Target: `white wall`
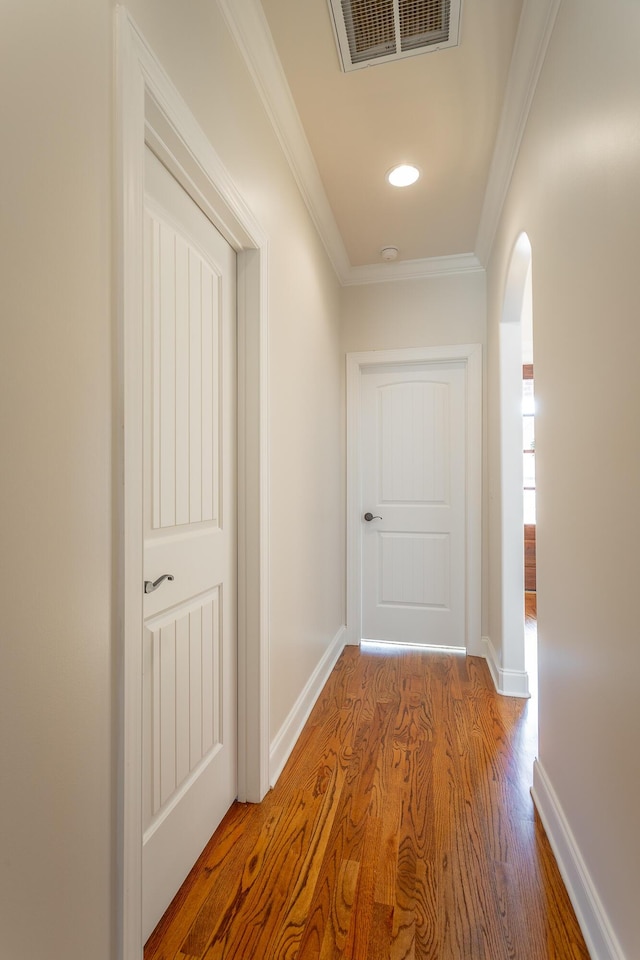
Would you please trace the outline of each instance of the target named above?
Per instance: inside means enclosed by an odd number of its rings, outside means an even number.
[[[110,155],[111,15],[107,2],[3,3],[0,30],[1,164],[0,394],[1,627],[0,652],[0,955],[82,959],[89,952],[99,960],[113,958],[112,911],[114,782],[112,652],[112,342],[110,252]]]
[[[533,318],[537,413],[536,426],[538,530],[538,613],[540,660],[540,762],[557,797],[608,918],[627,958],[636,957],[640,939],[640,916],[637,905],[640,840],[636,804],[640,789],[640,754],[637,743],[640,714],[635,665],[638,639],[637,605],[640,468],[638,442],[640,327],[638,320],[637,252],[640,247],[640,139],[638,122],[640,74],[637,39],[640,34],[640,7],[625,0],[611,0],[604,19],[598,0],[562,0],[488,270],[488,346],[491,503],[498,503],[499,453],[498,332],[506,274],[512,247],[521,230],[528,232],[533,254]],[[492,510],[490,525],[490,637],[500,648],[500,519]]]
[[[427,346],[445,346],[470,343],[486,344],[486,276],[483,270],[418,279],[403,280],[348,286],[342,290],[343,346],[345,353]],[[482,618],[482,636],[487,634],[487,604],[488,581],[487,575],[488,541],[483,537]],[[487,512],[486,495],[483,499],[483,519]],[[486,377],[483,372],[483,391]],[[486,422],[482,430],[486,435]]]
[[[345,352],[485,342],[486,305],[484,271],[479,271],[421,279],[393,281],[345,287],[342,294],[343,340]]]
[[[36,0],[2,6],[0,84],[3,99],[1,311],[2,525],[2,641],[0,645],[1,770],[0,954],[57,960],[113,960],[117,953],[114,922],[117,677],[114,498],[117,467],[115,461],[114,311],[111,274],[113,4],[108,0]],[[245,68],[214,2],[207,0],[133,0],[129,10],[209,137],[270,240],[271,590],[271,733],[273,737],[344,620],[344,469],[340,445],[343,368],[339,326],[339,288]]]

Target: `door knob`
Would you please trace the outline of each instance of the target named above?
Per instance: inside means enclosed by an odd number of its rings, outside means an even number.
[[[381,519],[383,518],[379,516],[375,516],[370,512],[366,512],[364,516],[365,521],[369,522],[375,519]]]
[[[165,580],[174,581],[174,576],[170,574],[166,574],[161,576],[155,581],[144,581],[144,593],[147,594],[154,592],[161,584]]]

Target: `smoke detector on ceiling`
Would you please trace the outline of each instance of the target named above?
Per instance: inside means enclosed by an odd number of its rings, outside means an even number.
[[[396,260],[398,256],[399,252],[398,247],[394,246],[386,246],[381,249],[380,254],[382,260],[386,262],[390,262]]]
[[[457,46],[459,42],[459,28],[462,0],[328,0],[334,32],[343,71],[349,71],[448,47]]]

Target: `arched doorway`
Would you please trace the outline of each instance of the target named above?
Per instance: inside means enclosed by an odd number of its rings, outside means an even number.
[[[511,695],[527,697],[531,693],[525,653],[524,592],[523,415],[523,363],[533,364],[532,251],[528,235],[522,232],[514,245],[507,277],[500,328],[500,434],[501,540],[502,674],[508,681],[509,688],[503,691]]]

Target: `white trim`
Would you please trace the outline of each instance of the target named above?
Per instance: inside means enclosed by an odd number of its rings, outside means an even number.
[[[482,637],[480,647],[477,651],[468,650],[469,654],[484,657],[487,662],[496,692],[501,695],[526,699],[530,697],[528,672],[524,671],[505,669],[500,665],[497,653],[489,637]]]
[[[499,327],[500,455],[500,563],[497,569],[500,578],[501,628],[499,640],[500,658],[504,673],[518,676],[526,671],[524,612],[524,544],[522,426],[521,407],[522,385],[522,315],[527,285],[527,277],[531,268],[531,246],[526,233],[521,233],[514,245],[505,285],[502,316]]]
[[[118,488],[118,556],[117,573],[121,647],[119,652],[117,833],[118,837],[117,912],[117,940],[118,960],[139,960],[142,956],[142,774],[141,766],[142,736],[140,713],[142,664],[140,643],[125,644],[125,638],[139,636],[143,615],[143,606],[140,584],[143,579],[142,540],[135,532],[141,530],[142,488],[142,398],[133,381],[139,370],[131,367],[132,357],[142,350],[141,323],[128,321],[131,314],[137,321],[142,303],[142,272],[128,269],[126,251],[135,247],[142,224],[142,209],[138,201],[142,188],[143,174],[139,151],[133,149],[140,126],[144,126],[144,85],[139,68],[134,44],[121,10],[117,10],[117,156],[119,163],[115,217],[117,233],[116,251],[118,330],[118,381],[117,388],[118,424],[121,431],[118,453],[119,481]],[[124,483],[127,474],[135,478]]]
[[[118,387],[119,457],[121,476],[119,511],[118,582],[122,643],[119,662],[119,777],[117,807],[118,829],[118,957],[122,960],[139,960],[142,956],[141,678],[142,580],[142,373],[143,163],[146,142],[201,205],[238,254],[238,674],[239,698],[238,773],[240,799],[260,800],[269,787],[269,762],[268,459],[268,413],[267,272],[268,242],[221,161],[123,6],[115,10],[117,65],[116,137],[117,141],[116,270],[119,349]]]
[[[350,268],[347,252],[323,186],[319,171],[296,107],[271,35],[268,24],[260,3],[255,0],[218,0],[219,7],[248,69],[314,223],[337,275],[341,278]]]
[[[273,741],[270,750],[270,779],[271,787],[275,785],[329,676],[345,645],[346,629],[343,624],[339,629],[295,703]]]
[[[531,106],[559,8],[562,0],[525,0],[513,52],[501,118],[493,154],[476,241],[475,253],[383,264],[352,266],[330,205],[311,149],[273,41],[265,15],[258,0],[218,0],[219,7],[249,71],[304,200],[340,282],[347,285],[413,277],[426,277],[482,269],[488,261],[499,220],[511,180]]]
[[[546,772],[537,759],[534,764],[532,796],[551,846],[591,957],[595,960],[625,960],[625,956],[595,885],[556,793]]]
[[[481,641],[481,649],[477,655],[484,657],[487,663],[496,692],[498,692],[500,683],[499,676],[499,668],[495,651],[493,646],[489,637],[482,636]]]
[[[467,448],[466,453],[467,485],[466,568],[466,614],[465,645],[468,650],[476,649],[481,635],[481,517],[482,495],[482,347],[479,343],[460,345],[375,351],[347,354],[347,591],[347,643],[358,644],[362,637],[361,590],[362,567],[361,544],[361,528],[360,397],[362,368],[391,363],[411,364],[463,361],[466,367]]]
[[[473,253],[450,256],[446,256],[414,260],[403,260],[392,263],[384,263],[350,267],[341,278],[343,286],[393,281],[405,279],[424,278],[478,272],[484,270],[483,266]]]
[[[488,638],[478,635],[477,637],[471,638],[466,650],[467,656],[476,656],[486,658],[486,642]]]
[[[218,0],[218,5],[242,56],[310,214],[341,285],[350,285],[478,271],[484,268],[474,253],[359,266],[352,266],[325,190],[317,165],[298,112],[261,5],[257,0]]]
[[[505,90],[505,97],[488,178],[475,248],[479,260],[484,266],[488,263],[499,221],[515,167],[534,96],[560,5],[563,0],[525,0],[521,15]]]

